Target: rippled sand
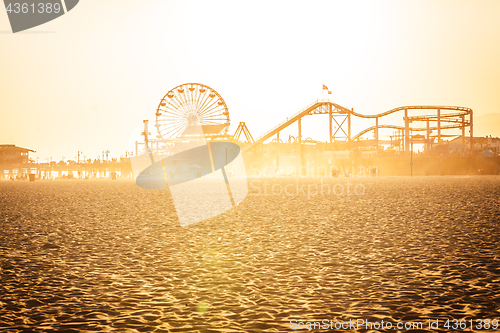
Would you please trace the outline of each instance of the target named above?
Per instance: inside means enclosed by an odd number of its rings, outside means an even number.
[[[271,184],[295,184],[295,179],[267,179],[267,196],[263,180],[251,179],[250,194],[239,206],[217,217],[186,228],[180,228],[168,191],[140,189],[131,181],[76,181],[0,182],[0,330],[19,331],[259,332],[290,331],[290,320],[311,321],[324,319],[342,321],[352,318],[399,321],[457,318],[500,318],[500,176],[478,177],[392,177],[347,179],[329,179],[323,184],[364,184],[364,195],[308,194],[272,195]],[[310,179],[300,183],[319,185],[319,181]]]

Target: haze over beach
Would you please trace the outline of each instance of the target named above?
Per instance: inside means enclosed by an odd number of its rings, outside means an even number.
[[[500,104],[497,81],[500,76],[500,1],[214,1],[48,0],[22,3],[5,0],[5,12],[0,10],[0,324],[0,331],[11,332],[404,332],[494,332],[500,330]]]

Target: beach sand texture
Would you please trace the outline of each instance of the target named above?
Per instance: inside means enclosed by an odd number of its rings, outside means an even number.
[[[364,184],[364,195],[328,194],[309,196],[304,192],[276,195],[270,192],[296,182],[294,178],[266,179],[267,189],[264,194],[264,179],[249,179],[249,195],[240,205],[219,216],[185,228],[180,227],[169,191],[140,189],[133,181],[73,180],[0,182],[0,330],[11,332],[33,331],[244,332],[267,332],[290,331],[290,320],[306,321],[364,319],[375,321],[424,321],[428,319],[469,318],[500,318],[500,176],[450,177],[398,177],[325,179],[323,184]],[[319,184],[319,179],[301,179],[299,184]]]

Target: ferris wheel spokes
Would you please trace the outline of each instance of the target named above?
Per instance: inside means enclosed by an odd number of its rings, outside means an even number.
[[[168,92],[160,102],[156,114],[156,126],[158,133],[158,137],[164,140],[174,140],[185,133],[188,128],[192,126],[205,125],[215,126],[220,125],[219,127],[213,127],[208,131],[212,135],[220,128],[220,133],[227,134],[229,125],[229,114],[227,106],[221,96],[214,90],[208,86],[196,83],[188,83],[176,87]]]

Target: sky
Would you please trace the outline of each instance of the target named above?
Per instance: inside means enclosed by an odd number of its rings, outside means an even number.
[[[212,87],[223,97],[229,109],[231,121],[230,133],[234,132],[239,122],[244,121],[255,138],[322,96],[322,85],[328,85],[333,102],[365,114],[374,114],[405,105],[454,105],[470,107],[476,116],[500,112],[499,80],[500,76],[500,1],[293,1],[182,1],[82,0],[73,10],[57,19],[26,31],[12,34],[6,11],[0,10],[0,144],[10,143],[38,151],[32,157],[44,160],[75,159],[79,150],[84,157],[95,159],[108,149],[111,157],[119,157],[131,150],[144,119],[154,120],[154,113],[162,97],[170,90],[183,83],[198,82]],[[311,116],[304,120],[304,136],[315,138],[328,132],[327,119]],[[375,124],[353,124],[353,133]]]

